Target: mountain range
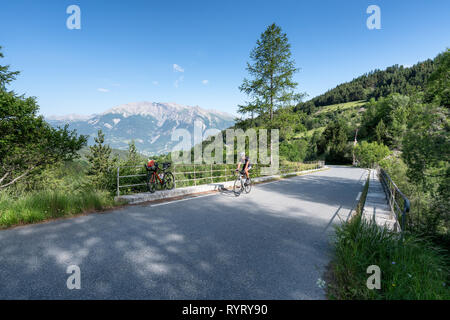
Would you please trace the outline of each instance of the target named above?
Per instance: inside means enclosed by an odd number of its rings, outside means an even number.
[[[78,134],[89,135],[88,144],[93,144],[97,132],[100,128],[105,135],[105,141],[113,148],[124,150],[128,148],[128,142],[134,141],[139,152],[146,155],[156,155],[170,152],[175,145],[180,143],[176,141],[171,141],[172,132],[177,129],[187,129],[193,137],[194,121],[200,121],[203,130],[214,129],[222,130],[234,125],[234,116],[223,112],[203,109],[197,106],[192,107],[173,103],[139,102],[134,102],[114,107],[100,114],[94,114],[89,116],[72,114],[64,116],[51,116],[46,118],[47,123],[55,127],[62,127],[67,123],[70,129],[76,129]]]

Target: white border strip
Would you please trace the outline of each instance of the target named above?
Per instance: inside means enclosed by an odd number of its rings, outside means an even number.
[[[164,202],[156,204],[150,205],[150,207],[153,207],[165,205],[177,202],[185,201],[200,198],[207,197],[215,195],[217,195],[217,193],[212,193],[214,194],[203,195],[199,196],[195,196],[183,199],[176,200]]]

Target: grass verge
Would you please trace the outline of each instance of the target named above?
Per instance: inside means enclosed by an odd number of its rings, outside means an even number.
[[[327,295],[329,299],[360,300],[370,299],[389,300],[450,299],[449,278],[449,262],[445,251],[434,246],[426,239],[414,234],[404,234],[403,241],[399,234],[380,227],[374,223],[361,219],[361,214],[367,191],[368,183],[357,207],[355,216],[348,222],[336,227],[336,234],[334,246],[334,258],[330,264],[327,279],[329,283],[327,287]],[[366,284],[369,276],[366,269],[371,265],[378,265],[381,271],[381,289],[368,289]]]
[[[70,194],[59,191],[39,191],[23,195],[18,198],[14,198],[5,193],[0,194],[0,228],[5,228],[17,225],[34,223],[56,218],[65,217],[88,212],[110,208],[117,204],[109,193],[101,191],[86,191]]]

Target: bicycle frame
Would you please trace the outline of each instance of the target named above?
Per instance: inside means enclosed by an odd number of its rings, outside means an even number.
[[[150,178],[150,182],[152,182],[156,181],[156,177],[158,181],[159,179],[159,182],[162,186],[163,184],[163,182],[159,176],[159,174],[157,174],[157,171],[154,171],[151,176]]]
[[[249,193],[250,191],[251,190],[246,190],[248,186],[247,187],[244,183],[247,179],[245,172],[237,171],[236,174],[237,174],[235,182],[235,187],[234,185],[233,189],[236,195],[241,194],[242,191],[246,192],[244,193]],[[239,182],[240,185],[238,193],[235,189],[236,187],[236,183],[239,181]],[[251,189],[251,184],[250,187]],[[250,177],[249,178],[250,180]]]

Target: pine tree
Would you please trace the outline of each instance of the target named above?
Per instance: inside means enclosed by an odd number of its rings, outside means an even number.
[[[135,142],[133,139],[129,144],[128,148],[127,163],[130,165],[137,165],[140,160],[136,147]]]
[[[250,58],[254,64],[247,63],[247,69],[252,79],[245,78],[239,89],[249,95],[252,101],[243,106],[239,106],[238,112],[243,113],[256,113],[260,116],[267,114],[272,122],[275,110],[281,107],[287,106],[292,102],[299,101],[303,95],[294,93],[297,83],[293,81],[293,75],[299,70],[295,67],[295,63],[291,56],[290,46],[286,35],[279,26],[272,24],[265,31],[257,41],[256,46],[250,53]]]
[[[103,134],[102,130],[98,130],[98,136],[94,138],[95,144],[89,147],[91,153],[87,155],[88,162],[90,163],[90,168],[87,174],[90,176],[93,186],[100,189],[104,189],[108,188],[111,183],[110,178],[111,171],[114,166],[117,162],[117,159],[111,157],[112,151],[111,147],[109,145],[105,145],[104,142],[105,135]]]
[[[383,143],[386,136],[386,127],[383,121],[383,119],[382,118],[376,127],[375,131],[376,131],[377,142],[380,144],[382,144]]]
[[[16,77],[19,73],[19,71],[15,71],[13,72],[9,71],[9,65],[3,65],[5,66],[0,65],[0,90],[2,90],[6,91],[6,84],[7,84],[16,79]],[[5,57],[1,51],[2,47],[0,45],[0,58],[1,58]]]
[[[320,142],[318,144],[318,150],[326,153],[326,160],[335,163],[346,163],[346,157],[347,137],[347,130],[345,122],[341,118],[329,123],[323,132]]]

